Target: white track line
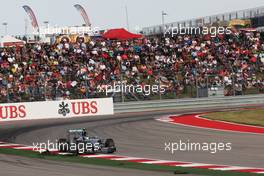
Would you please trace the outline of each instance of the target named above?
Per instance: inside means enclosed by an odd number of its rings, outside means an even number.
[[[111,160],[123,161],[136,160],[144,160],[145,158],[129,157],[126,157],[122,158],[114,158]]]
[[[148,161],[142,162],[140,163],[149,164],[158,164],[169,163],[167,164],[171,163],[174,163],[178,161],[173,161],[161,160],[157,160],[155,161]],[[178,162],[180,163],[184,163],[186,162]],[[187,165],[188,163],[186,161]],[[191,164],[190,162],[189,164]]]
[[[209,164],[195,163],[192,163],[188,164],[183,164],[177,165],[177,164],[174,166],[183,167],[195,167],[208,166],[215,166],[213,164]]]
[[[96,155],[85,155],[80,157],[91,158],[97,158],[110,157],[114,157],[117,155],[111,155],[103,154],[100,154]]]
[[[252,172],[255,173],[260,174],[264,174],[264,170],[263,172]]]
[[[155,119],[162,122],[172,122],[172,120],[170,119]]]
[[[0,147],[7,147],[18,146],[16,145],[22,146],[20,144],[16,144],[6,143],[4,144],[0,144]]]
[[[234,166],[227,166],[229,167],[219,168],[210,168],[213,170],[228,171],[230,171],[235,170],[233,171],[238,170],[251,169],[255,169],[253,168],[246,167]]]
[[[58,152],[60,150],[56,149],[48,149],[48,151],[53,152]]]
[[[73,155],[73,153],[61,152],[57,154],[61,155]]]
[[[17,149],[21,150],[26,149],[32,149],[33,152],[35,148],[36,149],[38,148],[35,147],[34,149],[34,146],[24,146],[20,147],[15,147],[12,149]]]

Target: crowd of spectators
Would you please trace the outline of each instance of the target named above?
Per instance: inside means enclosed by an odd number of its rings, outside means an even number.
[[[142,85],[147,84],[161,84],[166,86],[166,94],[172,93],[178,97],[185,92],[188,87],[204,87],[225,86],[225,95],[242,94],[247,90],[254,88],[259,92],[263,92],[264,88],[264,42],[259,32],[240,32],[212,37],[208,35],[179,35],[171,38],[153,36],[141,39],[122,41],[114,41],[97,38],[85,43],[81,40],[76,43],[70,43],[67,39],[63,39],[60,43],[52,44],[43,44],[39,43],[31,44],[27,44],[23,47],[19,48],[0,48],[0,93],[2,102],[34,101],[61,98],[76,98],[95,97],[104,96],[98,91],[104,86],[122,81],[126,83]]]

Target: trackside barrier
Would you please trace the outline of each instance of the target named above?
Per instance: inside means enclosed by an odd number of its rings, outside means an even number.
[[[72,100],[52,101],[34,102],[14,103],[0,104],[0,121],[28,120],[40,119],[61,118],[66,118],[86,116],[107,115],[113,115],[113,98],[98,98],[96,99],[84,99]]]
[[[224,97],[202,98],[179,99],[167,100],[145,101],[132,102],[122,103],[115,103],[114,105],[114,109],[115,113],[137,112],[151,111],[158,110],[189,109],[196,108],[217,107],[228,107],[244,105],[253,105],[264,104],[264,94],[258,95],[242,96]]]

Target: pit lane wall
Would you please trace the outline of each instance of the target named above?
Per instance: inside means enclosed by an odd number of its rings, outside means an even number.
[[[113,114],[113,98],[98,98],[96,99],[86,99],[70,100],[54,101],[32,102],[16,103],[12,103],[0,104],[0,122],[3,121],[28,120],[41,119],[64,118],[69,118],[86,116],[109,115]]]

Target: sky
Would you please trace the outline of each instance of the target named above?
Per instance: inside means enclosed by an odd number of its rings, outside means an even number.
[[[80,25],[84,23],[79,13],[74,9],[73,4],[81,4],[85,9],[93,26],[101,29],[105,29],[123,27],[127,27],[125,9],[126,5],[128,10],[129,27],[130,31],[134,31],[139,28],[162,24],[161,15],[161,11],[165,11],[168,15],[164,17],[166,23],[211,15],[238,10],[264,6],[264,0],[191,0],[113,0],[33,0],[9,0],[1,3],[0,18],[0,36],[5,35],[5,28],[1,23],[8,22],[7,33],[11,35],[25,34],[25,21],[27,18],[28,24],[28,32],[32,31],[29,18],[22,7],[24,5],[29,5],[33,10],[40,26],[44,26],[44,21],[49,21],[51,26],[73,26]]]

